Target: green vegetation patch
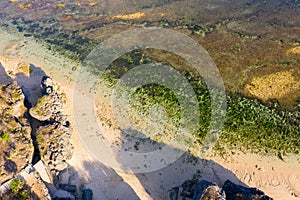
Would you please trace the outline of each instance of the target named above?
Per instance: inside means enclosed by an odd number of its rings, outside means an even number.
[[[215,148],[218,151],[222,151],[226,145],[226,148],[258,153],[265,154],[275,154],[281,157],[289,153],[293,153],[298,154],[300,150],[300,111],[294,111],[280,110],[278,104],[271,108],[261,103],[259,100],[247,98],[236,94],[227,93],[227,117],[222,130],[222,134]],[[166,108],[168,116],[178,122],[181,116],[180,106],[178,102],[178,98],[168,89],[158,85],[152,84],[138,88],[133,96],[135,101],[131,104],[137,105],[140,112],[145,113],[150,106],[158,103]],[[210,123],[211,113],[211,104],[210,93],[202,79],[191,72],[187,71],[181,71],[181,73],[189,82],[192,86],[198,98],[200,115],[199,124],[199,129],[196,135],[198,143],[201,143],[206,135]],[[138,63],[133,56],[130,60],[127,55],[122,57],[118,60],[103,74],[103,78],[108,86],[114,87],[123,73],[131,69]],[[117,66],[116,63],[123,64]]]
[[[0,137],[0,139],[4,142],[6,142],[10,140],[10,137],[8,133],[6,132],[2,133],[2,135]]]
[[[10,189],[17,199],[21,200],[25,200],[29,199],[30,195],[30,192],[24,188],[25,184],[25,181],[19,178],[12,180],[10,184]]]

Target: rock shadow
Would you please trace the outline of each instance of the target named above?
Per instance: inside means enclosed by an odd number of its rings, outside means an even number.
[[[170,191],[175,188],[179,188],[188,180],[200,180],[204,179],[215,183],[221,187],[227,180],[229,180],[239,185],[246,186],[243,182],[241,182],[235,174],[229,170],[223,167],[214,161],[198,158],[185,151],[182,156],[178,158],[175,162],[168,164],[162,168],[152,172],[140,173],[136,173],[134,174],[144,189],[154,200],[169,199]],[[67,184],[76,185],[79,199],[81,199],[81,194],[80,189],[83,185],[90,189],[93,191],[95,200],[100,199],[132,199],[130,200],[140,199],[138,195],[130,185],[124,181],[122,177],[118,175],[114,169],[101,163],[101,161],[87,161],[81,164],[81,168],[77,169],[69,167],[59,174],[56,185],[63,184]],[[143,142],[138,138],[139,143],[138,148],[133,138],[131,138],[126,130],[122,137],[127,137],[123,140],[123,144],[120,148],[129,153],[145,152],[150,149],[153,150],[156,148],[149,148],[149,146],[154,145],[159,148],[167,145],[148,139],[142,138]],[[122,155],[115,155],[121,164],[126,162],[120,156]],[[130,166],[124,164],[124,168],[126,171],[130,171]],[[178,189],[179,196],[183,189]],[[125,163],[135,163],[134,159],[129,162]],[[137,135],[141,136],[142,132]],[[146,147],[142,147],[143,143]]]
[[[7,171],[9,173],[16,173],[18,169],[17,170],[17,166],[15,162],[11,160],[6,160],[4,166],[5,171]]]
[[[15,80],[22,90],[25,97],[25,106],[29,108],[35,105],[39,98],[42,97],[41,88],[41,84],[42,78],[47,75],[46,74],[42,69],[31,64],[30,65],[28,71],[29,71],[29,75],[28,76],[23,72],[19,72],[15,74],[15,78],[11,78],[7,73],[7,72],[0,62],[0,84],[9,84],[13,82]]]
[[[120,200],[124,199],[137,200],[139,199],[131,187],[111,168],[106,166],[99,161],[84,161],[80,169],[76,169],[70,166],[59,174],[56,181],[55,180],[55,185],[59,187],[59,184],[65,184],[76,185],[77,189],[77,195],[78,199],[82,199],[82,189],[83,187],[91,189],[93,192],[93,199],[98,200],[96,199]]]
[[[185,181],[190,180],[206,180],[215,183],[220,187],[228,180],[236,184],[247,187],[247,185],[240,181],[238,177],[231,171],[225,168],[212,160],[209,160],[196,157],[190,153],[185,150],[178,159],[171,163],[166,163],[165,166],[157,170],[150,172],[148,172],[149,163],[145,163],[139,167],[144,169],[146,171],[145,173],[136,173],[135,175],[143,186],[145,190],[152,198],[156,200],[163,199],[169,199],[170,191],[174,188],[180,187]],[[152,139],[138,138],[134,139],[134,137],[126,135],[126,140],[122,139],[122,148],[126,148],[126,150],[130,155],[130,151],[134,153],[144,153],[146,149],[150,149],[147,145],[156,145],[159,149],[163,146],[168,146],[165,144],[161,143],[151,140]],[[131,162],[129,162],[124,160],[122,154],[118,155],[118,160],[121,164],[124,163],[129,164],[138,163],[133,156]],[[123,165],[125,170],[130,170],[130,166]],[[139,133],[138,136],[143,135],[143,133]],[[135,146],[138,142],[139,147]],[[142,147],[142,145],[146,145],[146,147]],[[179,191],[179,195],[183,190]],[[164,155],[167,157],[169,155]],[[136,169],[136,166],[133,167]]]
[[[0,84],[9,84],[13,82],[13,81],[10,76],[9,76],[4,68],[0,62]]]

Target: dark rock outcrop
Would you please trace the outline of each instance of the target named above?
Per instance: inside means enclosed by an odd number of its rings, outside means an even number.
[[[169,199],[172,200],[177,200],[178,199],[179,191],[179,187],[175,187],[171,189],[169,195]]]
[[[91,189],[84,189],[82,193],[82,199],[85,200],[92,200],[93,198],[93,193]]]
[[[273,199],[266,195],[261,191],[255,188],[249,188],[238,185],[233,183],[229,180],[227,180],[221,189],[217,184],[209,182],[210,181],[202,180],[198,181],[198,179],[194,177],[192,180],[188,180],[183,183],[181,187],[183,191],[179,194],[183,199],[202,200],[271,200]],[[179,187],[174,187],[170,192],[170,200],[177,200],[182,198],[178,197]]]
[[[249,188],[245,187],[235,184],[228,180],[224,183],[222,190],[226,193],[226,199],[231,200],[269,200],[273,199],[271,198],[264,194],[265,193],[255,188]]]
[[[195,189],[196,189],[196,186],[198,182],[198,179],[194,178],[192,180],[188,180],[183,183],[182,185],[182,189],[183,189],[181,193],[179,194],[183,197],[189,198],[193,198]]]

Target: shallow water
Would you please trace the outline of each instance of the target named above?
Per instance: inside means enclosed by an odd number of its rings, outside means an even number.
[[[54,50],[73,59],[83,60],[96,45],[117,33],[134,28],[143,27],[160,27],[169,28],[188,35],[203,46],[210,54],[220,71],[227,90],[234,93],[240,93],[246,96],[256,97],[266,102],[276,99],[286,108],[292,109],[300,93],[299,88],[287,88],[284,86],[289,84],[289,80],[283,81],[282,85],[284,92],[272,95],[275,89],[269,89],[270,95],[266,98],[260,93],[247,88],[255,77],[286,71],[292,73],[295,79],[299,79],[299,53],[294,48],[300,45],[300,11],[298,1],[274,1],[270,2],[258,1],[229,1],[198,1],[194,0],[174,1],[145,0],[141,1],[133,1],[125,0],[121,1],[111,0],[107,1],[63,1],[59,3],[55,1],[3,1],[0,5],[2,26],[11,28],[27,37],[33,37],[51,44]],[[159,55],[155,55],[158,60],[174,62],[174,58],[163,57]]]

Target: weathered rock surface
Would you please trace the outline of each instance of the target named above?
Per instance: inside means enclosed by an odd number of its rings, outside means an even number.
[[[33,154],[34,149],[32,144],[31,135],[31,128],[27,120],[24,116],[27,110],[27,109],[24,105],[24,96],[21,89],[16,82],[10,84],[0,85],[0,152],[0,183],[5,181],[11,178],[16,174],[20,172],[27,164],[31,162]]]
[[[63,108],[65,101],[65,95],[61,92],[58,84],[48,77],[43,77],[41,85],[41,91],[43,95],[42,97],[33,108],[30,109],[30,115],[40,121],[44,121],[44,125],[39,127],[36,134],[37,142],[41,157],[45,164],[47,164],[53,176],[57,176],[58,172],[64,170],[67,166],[66,160],[70,159],[73,151],[73,147],[70,140],[71,136],[71,131],[70,124],[66,116],[62,115]]]
[[[42,91],[41,91],[44,96],[41,97],[38,101],[35,106],[30,109],[30,115],[36,119],[40,121],[53,120],[55,120],[56,116],[60,114],[62,112],[64,103],[65,103],[65,94],[61,92],[60,91],[58,84],[48,77],[44,77],[41,84],[42,88]]]
[[[202,180],[197,183],[194,193],[193,200],[200,200],[198,199],[205,200],[225,200],[225,193],[221,191],[221,190],[216,184],[209,182],[205,180]]]
[[[225,193],[220,191],[222,190],[217,186],[210,186],[206,188],[200,198],[202,200],[226,200],[225,195]]]
[[[41,154],[41,158],[48,166],[53,174],[52,175],[56,176],[58,171],[64,170],[67,166],[66,160],[70,159],[72,155],[73,147],[70,141],[71,136],[70,130],[66,125],[59,122],[54,122],[54,123],[44,126],[39,127],[37,133],[37,140],[39,149]],[[62,115],[62,123],[64,119]]]

